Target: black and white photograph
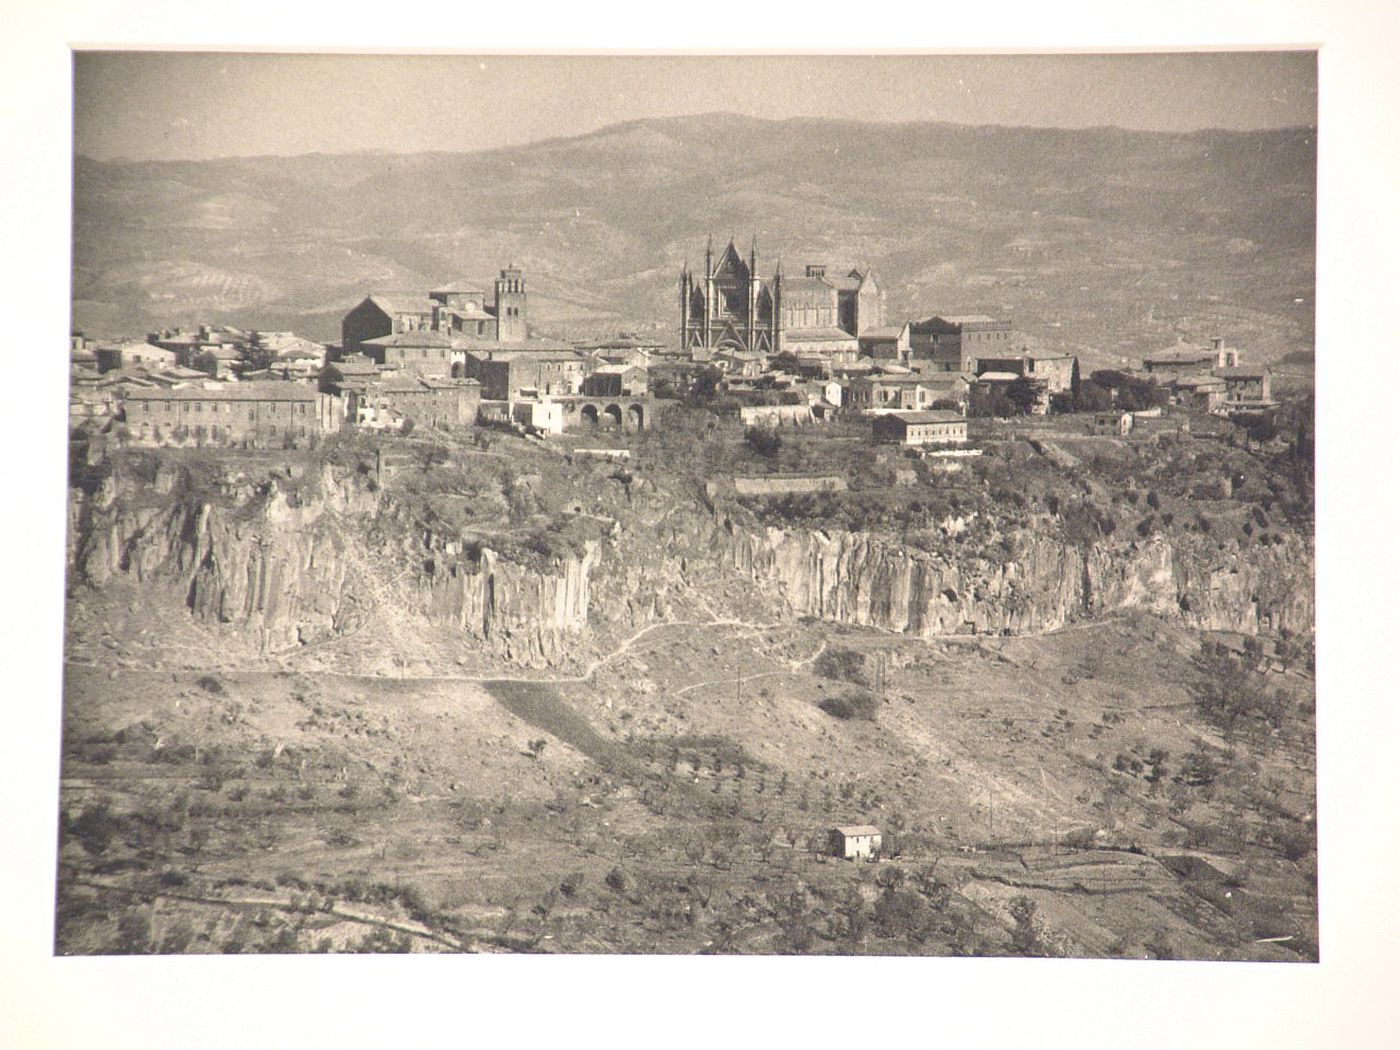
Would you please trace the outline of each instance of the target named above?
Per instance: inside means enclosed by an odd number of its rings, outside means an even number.
[[[1296,52],[995,56],[393,56],[76,52],[69,513],[56,949],[61,954],[524,952],[1008,956],[1317,961],[1313,492],[1316,54]],[[832,116],[785,115],[812,97]]]
[[[1013,2],[915,12],[890,5],[588,6],[304,5],[19,0],[6,39],[1,270],[13,341],[3,434],[6,729],[0,765],[6,915],[0,933],[0,1045],[22,1047],[550,1045],[761,1045],[1377,1047],[1393,1042],[1400,784],[1392,774],[1395,478],[1387,342],[1399,210],[1390,53],[1400,14],[1362,0],[1199,0],[1062,10]]]

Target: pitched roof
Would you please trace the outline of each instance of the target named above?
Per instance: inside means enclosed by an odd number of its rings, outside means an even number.
[[[277,353],[274,360],[282,362],[287,362],[312,359],[317,360],[323,360],[325,356],[325,347],[319,344],[315,344],[301,339],[301,345],[295,346]]]
[[[365,299],[374,303],[387,313],[397,314],[408,313],[429,315],[440,305],[428,298],[413,292],[372,292]]]
[[[916,373],[907,373],[903,374],[882,372],[875,374],[859,377],[859,381],[867,382],[873,385],[928,385],[923,376]]]
[[[453,347],[471,352],[497,354],[501,352],[520,353],[562,353],[581,358],[581,354],[568,344],[548,339],[528,339],[524,341],[507,342],[459,336],[453,338]]]
[[[362,341],[363,346],[381,347],[446,348],[455,345],[454,340],[448,334],[434,330],[420,330],[393,334]]]
[[[968,385],[975,381],[975,377],[963,372],[927,372],[919,374],[925,386],[951,386],[958,382]]]
[[[937,315],[929,320],[939,320],[952,325],[958,325],[992,323],[999,323],[998,319],[984,314],[968,314],[964,315]]]
[[[319,394],[314,387],[297,382],[279,381],[257,381],[238,383],[224,383],[196,386],[188,385],[166,390],[143,391],[141,396],[148,399],[186,401],[198,400],[235,401],[314,401]]]
[[[328,365],[327,370],[333,369],[343,376],[377,375],[382,369],[373,361],[362,361],[342,360]]]
[[[906,323],[898,326],[883,326],[870,329],[858,336],[862,340],[871,340],[882,341],[898,339],[910,325]]]
[[[1205,386],[1224,386],[1224,377],[1209,375],[1195,375],[1177,378],[1172,385],[1180,388],[1187,387],[1199,388]]]
[[[1009,382],[1028,377],[1024,377],[1016,373],[989,371],[979,374],[977,377],[978,381],[987,382]]]
[[[877,835],[880,834],[879,828],[871,825],[850,825],[848,826],[839,826],[835,828],[837,832],[847,837]]]
[[[1239,366],[1216,369],[1213,374],[1222,378],[1233,379],[1261,378],[1272,371],[1266,366]]]
[[[786,340],[807,341],[831,341],[838,340],[856,342],[856,337],[840,328],[829,326],[824,327],[792,328],[784,330]]]
[[[783,277],[782,287],[785,291],[820,290],[830,291],[835,288],[829,279],[822,277],[796,276],[792,277]]]
[[[880,418],[889,419],[895,419],[905,423],[912,424],[963,422],[966,418],[955,412],[943,410],[918,410],[920,411],[890,412],[886,413]]]
[[[569,360],[584,361],[583,356],[570,349],[526,349],[517,344],[491,344],[484,347],[468,346],[465,352],[475,360],[484,362],[488,361],[507,362],[520,359],[549,360]]]

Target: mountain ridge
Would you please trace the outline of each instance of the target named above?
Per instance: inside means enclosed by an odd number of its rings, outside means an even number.
[[[972,310],[1007,313],[1033,346],[1070,348],[1110,361],[1174,341],[1223,333],[1260,361],[1311,346],[1316,136],[1312,128],[1176,132],[759,118],[725,115],[628,120],[576,136],[473,152],[299,154],[292,157],[122,162],[75,157],[74,322],[100,336],[139,333],[159,325],[211,321],[296,330],[313,338],[336,338],[340,311],[376,286],[424,287],[465,274],[490,275],[508,259],[525,268],[532,294],[532,321],[552,334],[593,334],[620,327],[673,326],[674,273],[702,250],[707,232],[759,238],[761,270],[768,272],[780,254],[791,268],[806,260],[874,266],[889,299],[890,320]]]

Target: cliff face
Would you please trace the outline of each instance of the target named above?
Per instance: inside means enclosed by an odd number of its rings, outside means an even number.
[[[1251,633],[1270,629],[1311,630],[1312,616],[1311,555],[1296,541],[1246,552],[1182,547],[1160,536],[1141,544],[1097,545],[1084,550],[1049,537],[1022,538],[1004,560],[961,559],[906,548],[867,533],[767,529],[748,531],[730,525],[721,535],[720,552],[737,570],[778,590],[793,613],[928,637],[957,633],[1029,633],[1046,631],[1122,609],[1144,609],[1181,619],[1195,627]]]
[[[490,548],[465,549],[458,536],[433,536],[394,511],[385,495],[353,477],[336,480],[328,467],[320,476],[197,484],[164,466],[151,483],[111,476],[86,492],[75,488],[70,513],[70,584],[102,588],[115,579],[132,581],[181,603],[193,617],[266,654],[287,651],[358,630],[381,643],[381,652],[430,661],[481,648],[517,663],[562,664],[598,626],[621,632],[654,622],[721,614],[757,620],[779,611],[921,636],[1042,632],[1126,609],[1149,610],[1203,629],[1310,632],[1313,621],[1312,554],[1296,535],[1269,546],[1218,545],[1189,533],[1081,547],[1060,541],[1051,530],[1021,532],[992,558],[970,556],[950,539],[945,550],[921,551],[871,533],[747,527],[646,486],[628,494],[625,525],[613,523],[605,539],[583,541],[571,553],[518,562]]]
[[[70,582],[100,588],[120,578],[179,596],[193,616],[209,625],[222,625],[263,652],[276,652],[331,638],[384,613],[380,633],[393,645],[412,651],[414,627],[450,627],[462,632],[464,646],[485,646],[509,659],[525,663],[556,662],[588,621],[590,576],[598,560],[597,544],[589,544],[579,556],[558,558],[545,571],[517,564],[486,548],[470,558],[436,549],[410,562],[417,571],[403,573],[403,551],[369,553],[362,539],[374,526],[379,497],[349,482],[336,482],[329,473],[291,492],[268,482],[257,487],[238,484],[192,496],[182,495],[179,482],[160,475],[152,487],[109,478],[90,495],[75,490],[70,508]]]

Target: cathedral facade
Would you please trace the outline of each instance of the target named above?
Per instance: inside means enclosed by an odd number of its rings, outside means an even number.
[[[825,265],[808,265],[803,276],[785,278],[780,261],[770,281],[758,276],[756,241],[744,260],[732,240],[716,260],[711,245],[707,243],[703,273],[693,273],[687,265],[680,274],[680,347],[695,357],[725,350],[763,353],[800,352],[806,348],[855,352],[858,336],[883,325],[884,301],[872,274],[854,269],[844,276],[827,277]]]

